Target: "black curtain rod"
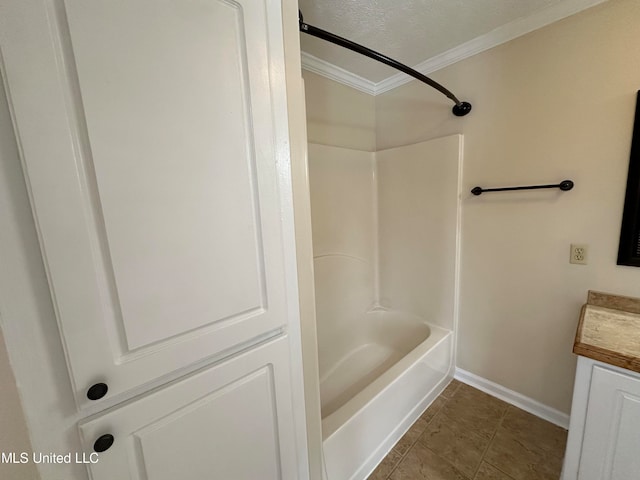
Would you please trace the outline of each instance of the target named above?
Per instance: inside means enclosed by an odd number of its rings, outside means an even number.
[[[455,104],[452,110],[453,114],[457,116],[465,116],[470,112],[472,107],[470,103],[461,101],[450,91],[443,86],[428,77],[413,69],[393,59],[373,50],[344,38],[304,22],[302,13],[299,10],[299,27],[300,31],[343,47],[373,59],[403,72],[419,80],[437,90],[452,100]]]

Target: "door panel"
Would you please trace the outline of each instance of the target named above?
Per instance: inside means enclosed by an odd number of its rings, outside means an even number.
[[[246,0],[60,0],[45,2],[27,0],[7,4],[0,36],[5,75],[32,203],[71,375],[79,405],[87,405],[86,389],[98,380],[109,385],[109,395],[121,393],[283,327],[287,319],[278,174],[288,176],[288,171],[279,171],[274,143],[277,127],[271,103],[270,79],[274,69],[282,69],[283,51],[279,25],[268,24],[280,15],[268,16],[265,3]]]
[[[125,339],[127,352],[238,315],[263,313],[263,256],[256,207],[259,194],[254,183],[255,172],[254,135],[249,118],[246,51],[240,5],[217,0],[115,2],[87,2],[83,0],[67,0],[65,4],[87,131],[90,167],[95,173],[95,192],[86,192],[98,200],[99,217],[110,256],[109,266],[116,289],[119,313],[114,321],[115,331]],[[144,39],[140,40],[140,27],[144,28]]]
[[[281,338],[217,366],[212,367],[85,423],[80,426],[81,435],[86,446],[85,458],[90,458],[95,439],[107,433],[113,435],[114,441],[110,448],[99,455],[98,462],[89,466],[93,480],[132,479],[174,480],[178,478],[186,480],[217,479],[242,480],[294,479],[296,475],[293,434],[293,427],[291,423],[287,362],[288,356],[286,338]]]
[[[640,458],[637,453],[640,449],[640,380],[599,366],[594,366],[592,374],[578,478],[582,480],[627,480],[638,477],[640,470]]]

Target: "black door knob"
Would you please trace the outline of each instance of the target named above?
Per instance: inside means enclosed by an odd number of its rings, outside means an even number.
[[[97,400],[103,398],[106,394],[108,390],[108,386],[104,383],[98,383],[91,386],[87,392],[87,398],[91,400]]]
[[[106,434],[99,437],[94,443],[94,451],[99,453],[103,452],[107,450],[111,447],[114,442],[114,437],[110,434]]]

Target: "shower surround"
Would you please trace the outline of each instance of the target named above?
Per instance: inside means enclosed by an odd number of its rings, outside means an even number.
[[[460,185],[462,157],[462,135],[453,135],[431,141],[375,152],[368,152],[315,144],[309,144],[309,171],[311,194],[319,360],[325,462],[329,479],[364,479],[448,382],[453,373],[457,308],[457,272],[460,238]]]

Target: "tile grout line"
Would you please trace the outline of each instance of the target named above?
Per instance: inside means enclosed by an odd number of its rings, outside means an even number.
[[[400,458],[396,464],[387,476],[385,480],[389,480],[391,476],[400,464],[408,454],[427,428],[433,421],[437,415],[443,409],[445,405],[451,398],[443,397],[441,393],[432,403],[436,401],[439,398],[443,398],[445,401],[441,407],[437,409],[437,410],[428,422],[424,430],[409,447],[404,454],[402,454]],[[451,396],[455,395],[460,386],[459,384],[458,386]],[[432,406],[430,405],[425,411],[425,412]],[[395,447],[395,444],[392,449],[392,451]],[[396,444],[400,441],[399,440]]]
[[[439,454],[429,447],[423,444],[424,448],[425,448],[431,452],[437,457],[444,462],[445,462],[466,479],[469,480],[473,480],[473,478],[466,475],[466,473],[462,472],[454,463],[446,458],[443,457]],[[474,475],[475,477],[475,472]]]
[[[424,432],[424,430],[416,439],[407,449],[405,453],[401,455],[400,459],[398,461],[385,479],[388,480],[399,465],[404,459],[408,454],[413,447],[417,442]],[[426,429],[444,406],[443,404],[426,424],[425,431]],[[445,398],[445,404],[449,400]]]
[[[472,477],[472,480],[476,478],[480,468],[482,464],[485,460],[485,457],[491,446],[496,436],[498,431],[502,425],[505,418],[510,408],[513,408],[508,404],[503,413],[498,423],[496,428],[491,437],[486,447],[483,452],[477,467]]]
[[[442,406],[436,410],[430,420],[426,422],[426,424],[425,428],[421,434],[417,437],[415,441],[411,443],[409,447],[404,454],[401,455],[401,459],[403,459],[415,444],[422,435],[426,429],[432,422],[437,415],[443,409],[444,405],[444,404]],[[448,402],[450,400],[449,399],[445,397],[441,397],[446,401],[444,403]],[[435,397],[437,398],[433,401],[435,402],[439,397]],[[421,417],[418,417],[418,419],[414,424],[418,421]],[[431,407],[431,405],[427,409]],[[394,447],[395,449],[395,444]]]
[[[457,392],[460,389],[461,383],[459,383],[455,389],[449,397],[442,396],[442,392],[434,401],[435,402],[438,398],[442,398],[444,402],[441,407],[436,410],[431,418],[427,423],[424,430],[409,447],[406,451],[401,457],[394,467],[387,476],[385,480],[389,480],[391,476],[410,451],[419,440],[419,439],[424,433],[428,427],[433,421],[435,418],[443,409],[447,402],[449,402]],[[426,447],[433,452],[430,448]]]
[[[514,480],[513,477],[512,477],[502,470],[493,464],[488,461],[485,461],[485,462],[496,470],[501,473],[510,480]]]
[[[514,480],[514,477],[505,472],[502,468],[490,461],[485,459],[486,454],[488,450],[484,453],[482,461],[486,463],[491,466],[510,480]],[[502,418],[500,424],[499,429],[502,424],[505,417],[509,410],[510,409],[519,410],[523,410],[518,407],[513,405],[510,405],[505,413]],[[544,451],[545,454],[554,456],[559,457],[552,452]],[[529,450],[527,446],[521,444],[525,449]],[[528,414],[529,412],[524,411]],[[547,422],[549,421],[544,420]],[[496,432],[497,435],[497,429]],[[561,428],[563,427],[558,427]]]
[[[450,389],[446,388],[448,395],[443,397],[444,390],[434,401],[441,399],[439,408],[434,408],[430,413],[429,418],[426,422],[424,416],[427,410],[434,407],[433,402],[418,418],[410,428],[414,427],[415,423],[421,423],[421,428],[416,428],[410,437],[414,437],[413,441],[405,443],[402,447],[404,453],[400,455],[400,451],[395,449],[402,438],[392,447],[392,450],[397,457],[397,461],[391,467],[390,472],[383,477],[376,477],[390,480],[396,471],[404,472],[398,467],[402,464],[408,468],[413,465],[415,458],[407,459],[410,450],[415,455],[421,456],[417,452],[416,445],[418,442],[433,455],[452,467],[457,470],[458,468],[452,461],[441,456],[436,452],[421,441],[429,427],[435,421],[435,417],[447,419],[448,415],[444,415],[443,411],[459,394],[460,396],[463,383],[458,383],[455,387]],[[505,423],[507,416],[516,415],[515,419],[519,418],[517,413],[523,410],[513,405],[506,405],[503,411],[496,422],[494,431],[488,436],[488,440],[486,446],[482,451],[476,468],[471,471],[469,477],[466,472],[458,471],[461,479],[470,480],[478,479],[482,477],[479,473],[483,464],[486,464],[487,474],[493,471],[506,480],[513,480],[516,478],[505,472],[504,468],[508,469],[508,465],[497,466],[494,462],[500,460],[495,455],[489,456],[488,454],[494,447],[498,449],[496,452],[500,450],[501,440],[499,440],[502,433],[510,431],[510,422],[505,428]],[[555,452],[551,447],[555,447],[555,443],[557,443],[562,439],[549,443],[549,451],[544,447],[541,453],[548,454],[552,454],[551,457],[556,457]],[[517,442],[528,451],[530,449],[523,443]],[[470,389],[477,390],[474,386]],[[552,433],[556,434],[555,429]],[[497,442],[495,446],[493,442]],[[526,414],[528,412],[522,411]]]

